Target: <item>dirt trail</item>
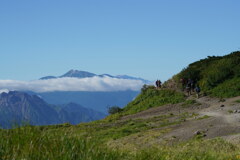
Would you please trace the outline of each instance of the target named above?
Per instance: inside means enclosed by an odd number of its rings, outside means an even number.
[[[235,111],[240,111],[240,103],[237,103],[236,100],[240,100],[240,96],[238,97],[230,98],[222,101],[218,98],[202,97],[197,99],[192,96],[187,99],[193,99],[198,102],[187,107],[183,107],[183,103],[172,105],[167,105],[154,108],[132,115],[122,117],[122,120],[133,119],[147,119],[151,118],[155,116],[173,114],[177,116],[183,113],[195,114],[199,116],[195,117],[187,118],[182,123],[174,125],[168,126],[169,132],[157,138],[159,139],[152,142],[157,143],[155,142],[161,143],[166,141],[169,143],[179,142],[190,139],[194,137],[196,132],[199,131],[204,134],[207,139],[218,137],[221,137],[231,142],[237,143],[236,142],[240,143],[240,113],[232,113]],[[159,131],[163,130],[159,127]]]
[[[199,114],[204,115],[215,117],[222,120],[226,123],[230,125],[237,125],[238,127],[240,120],[240,116],[237,114],[231,114],[231,111],[240,109],[240,105],[235,102],[235,101],[240,99],[240,97],[236,97],[227,99],[223,102],[219,101],[219,99],[212,99],[204,97],[205,98],[197,99],[197,102],[202,103],[208,104],[209,106],[210,107],[199,112]]]

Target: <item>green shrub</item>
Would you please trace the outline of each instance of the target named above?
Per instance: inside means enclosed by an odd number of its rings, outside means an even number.
[[[108,108],[108,113],[111,114],[115,114],[121,112],[123,109],[117,106],[113,106]]]

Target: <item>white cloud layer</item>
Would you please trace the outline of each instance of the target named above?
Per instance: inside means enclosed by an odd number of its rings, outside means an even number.
[[[108,77],[94,77],[90,78],[81,78],[83,79],[75,78],[62,78],[43,80],[26,81],[8,80],[0,80],[0,90],[9,90],[28,91],[41,92],[62,91],[114,91],[135,90],[140,90],[144,83],[142,81],[138,80],[120,79]]]

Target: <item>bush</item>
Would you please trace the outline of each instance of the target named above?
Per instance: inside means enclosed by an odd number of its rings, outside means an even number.
[[[123,109],[117,106],[111,106],[113,107],[109,107],[108,112],[110,114],[115,114],[121,112]]]

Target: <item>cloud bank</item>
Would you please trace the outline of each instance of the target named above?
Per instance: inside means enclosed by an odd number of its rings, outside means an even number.
[[[136,91],[141,89],[141,87],[145,84],[140,80],[118,79],[117,78],[105,77],[93,77],[89,78],[81,78],[83,79],[75,78],[62,78],[43,80],[26,81],[8,80],[0,80],[0,90],[10,90],[25,91],[42,92],[63,91],[119,91],[132,90]]]

